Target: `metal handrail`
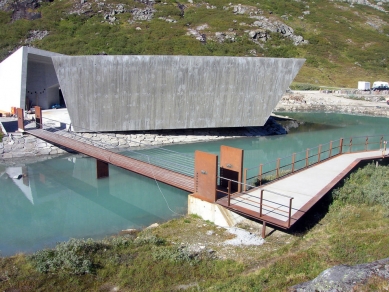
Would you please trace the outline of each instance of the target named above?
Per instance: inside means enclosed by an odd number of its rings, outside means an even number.
[[[304,151],[299,152],[261,164],[258,167],[244,168],[244,182],[246,185],[248,181],[255,179],[259,182],[259,186],[263,184],[263,179],[265,178],[271,181],[279,178],[299,170],[306,168],[343,153],[352,153],[364,151],[369,151],[381,149],[383,144],[385,143],[384,139],[384,135],[369,135],[367,136],[363,136],[351,137],[347,140],[343,138],[313,147],[314,148],[309,148]],[[259,169],[259,173],[252,176],[247,176],[247,172],[254,169]],[[271,165],[275,165],[277,167],[263,171],[264,166],[268,166]],[[286,173],[283,174],[279,172],[284,170],[287,166],[292,168]],[[369,149],[369,145],[379,145],[379,149]],[[379,138],[381,139],[378,141],[373,141],[369,143],[369,138]],[[281,165],[281,161],[286,159],[291,159],[291,162],[287,162]],[[298,154],[300,158],[305,152],[305,158],[295,159]],[[268,177],[272,172],[275,178],[269,179]],[[360,138],[364,138],[364,142],[358,142]],[[305,162],[305,165],[296,166],[296,165]],[[344,151],[345,147],[348,147],[348,151]],[[317,157],[317,162],[312,160]],[[358,150],[353,151],[353,147]],[[364,145],[363,149],[360,148]]]

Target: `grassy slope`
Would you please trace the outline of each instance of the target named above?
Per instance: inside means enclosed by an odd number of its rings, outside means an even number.
[[[389,187],[386,183],[389,172],[389,168],[371,165],[349,178],[342,189],[335,192],[335,200],[326,213],[328,202],[324,203],[306,218],[305,226],[314,220],[313,228],[288,235],[276,233],[267,238],[264,245],[257,247],[225,247],[219,243],[231,237],[214,225],[192,216],[170,221],[153,230],[145,231],[137,235],[143,240],[134,240],[128,237],[105,240],[103,245],[90,244],[78,250],[84,259],[90,258],[94,264],[94,273],[85,275],[70,275],[66,272],[53,271],[42,275],[34,269],[33,262],[27,260],[24,255],[0,259],[0,290],[6,290],[10,288],[33,291],[108,291],[116,286],[122,291],[170,291],[182,285],[187,285],[188,291],[281,291],[292,285],[313,279],[326,268],[340,264],[354,265],[388,257],[389,237],[387,233],[389,222],[387,207],[389,200]],[[216,251],[217,260],[203,256],[201,260],[190,260],[176,249],[183,244],[200,243]],[[373,278],[357,291],[383,291],[388,280]],[[359,195],[349,196],[349,192],[357,187],[364,190]],[[62,253],[67,260],[76,248],[69,249]],[[377,182],[381,187],[377,197]],[[380,198],[379,204],[370,198]],[[207,235],[207,231],[213,231],[213,236]],[[64,269],[65,263],[58,266]],[[53,259],[46,264],[53,264]]]
[[[34,43],[35,47],[71,55],[104,53],[111,54],[166,54],[248,56],[249,51],[255,49],[258,56],[277,57],[300,57],[308,59],[306,64],[297,77],[295,81],[332,86],[356,86],[358,80],[374,81],[380,79],[387,80],[389,76],[387,53],[389,46],[389,25],[385,22],[387,14],[365,6],[356,5],[352,8],[347,4],[325,0],[300,2],[294,1],[250,0],[239,1],[240,4],[253,6],[264,11],[264,16],[279,19],[283,14],[289,17],[284,22],[294,28],[296,33],[304,36],[311,44],[296,47],[288,40],[283,39],[274,34],[271,40],[262,48],[250,41],[244,31],[252,29],[247,25],[242,27],[241,22],[249,24],[255,22],[246,15],[234,15],[231,10],[225,11],[222,6],[228,6],[229,0],[212,0],[207,3],[218,8],[207,10],[205,2],[195,0],[193,5],[186,3],[185,16],[181,17],[175,1],[167,0],[167,4],[158,3],[153,6],[158,10],[153,20],[129,24],[130,13],[118,14],[119,24],[113,25],[101,22],[103,17],[95,3],[91,1],[94,15],[67,15],[67,11],[80,4],[78,0],[55,0],[54,2],[43,4],[41,8],[42,18],[34,21],[21,20],[10,23],[10,13],[0,12],[0,59],[4,58],[15,46],[19,46],[30,30],[48,30],[51,34],[42,40]],[[187,28],[192,28],[205,23],[210,26],[205,32],[209,37],[218,31],[227,31],[232,28],[238,35],[236,42],[226,42],[222,44],[210,40],[204,45],[190,36],[186,36]],[[129,8],[144,7],[143,4],[130,0],[109,0],[104,3],[124,3]],[[380,33],[367,24],[367,20],[373,18],[378,23],[383,20]],[[172,24],[157,18],[162,16],[174,18],[178,21]],[[302,19],[298,19],[306,9],[311,12]],[[143,30],[135,30],[138,26]]]

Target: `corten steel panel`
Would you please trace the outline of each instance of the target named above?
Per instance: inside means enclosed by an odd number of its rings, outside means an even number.
[[[109,164],[106,162],[96,159],[96,163],[97,179],[107,177],[109,176]]]
[[[242,181],[243,163],[244,150],[223,145],[222,145],[220,149],[220,176],[233,180],[241,182]],[[242,187],[236,183],[231,183],[232,192],[241,191]],[[227,187],[229,181],[221,180],[221,184],[223,187]]]
[[[24,113],[23,109],[19,108],[16,109],[18,121],[18,129],[22,131],[24,131]]]
[[[36,128],[41,129],[42,129],[42,112],[41,107],[37,106],[35,106],[35,116],[36,124]]]
[[[304,59],[197,56],[133,56],[66,56],[52,57],[55,69],[73,126],[81,131],[116,131],[139,130],[194,128],[205,128],[259,126],[264,125],[271,113],[304,63]]]
[[[216,201],[217,174],[218,157],[217,155],[204,152],[200,151],[195,151],[195,178],[194,176],[195,184],[195,192],[194,196],[198,197],[204,200],[212,203]]]

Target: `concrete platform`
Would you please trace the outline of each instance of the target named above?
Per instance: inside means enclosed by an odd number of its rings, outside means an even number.
[[[227,198],[219,199],[218,203],[242,214],[272,223],[283,228],[289,228],[342,179],[362,160],[380,159],[387,155],[388,151],[378,150],[346,154],[342,154],[276,181],[261,187],[253,189],[245,193],[232,196],[230,202],[230,206],[228,206]],[[263,192],[262,216],[260,216],[260,203],[261,189]],[[289,227],[289,203],[291,198],[292,199],[291,218]]]

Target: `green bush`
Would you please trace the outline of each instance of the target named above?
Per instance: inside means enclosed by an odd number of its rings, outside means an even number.
[[[355,204],[380,205],[384,206],[388,211],[384,214],[389,217],[389,184],[388,180],[389,170],[388,166],[378,166],[377,168],[373,162],[367,166],[351,174],[349,178],[345,180],[344,186],[341,188],[335,189],[332,193],[333,198],[343,203]]]
[[[134,240],[134,244],[140,246],[149,244],[158,246],[163,245],[167,242],[164,239],[151,234],[147,234],[147,233],[138,237]]]
[[[290,87],[290,89],[295,90],[319,90],[320,88],[319,86],[311,84],[305,83],[292,83]]]
[[[166,247],[158,248],[154,249],[152,255],[154,260],[158,261],[165,260],[175,263],[179,263],[186,262],[193,264],[199,263],[203,259],[214,259],[214,251],[208,251],[204,249],[191,249],[187,247],[183,246],[175,247]]]
[[[94,241],[91,239],[86,240],[80,239],[70,239],[69,241],[60,243],[53,249],[47,249],[39,251],[28,257],[28,258],[39,272],[44,273],[58,273],[62,272],[77,275],[91,273],[94,271],[95,266],[92,261],[92,254],[100,249],[105,248],[105,245],[99,242]]]

